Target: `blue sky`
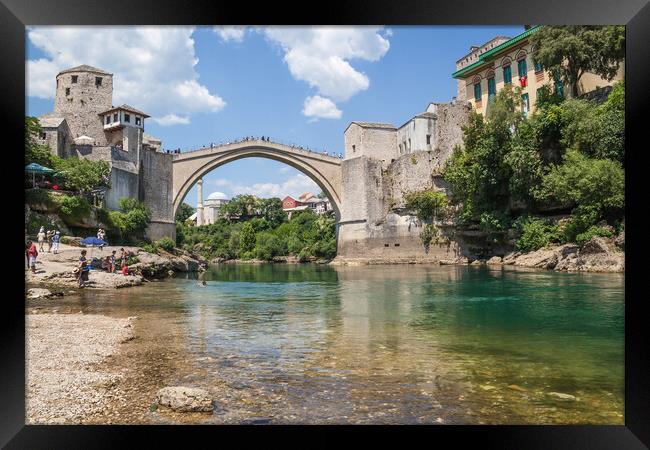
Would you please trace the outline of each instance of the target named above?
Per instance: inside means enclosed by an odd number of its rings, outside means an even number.
[[[180,27],[31,27],[27,34],[27,114],[37,116],[52,111],[56,72],[75,65],[89,64],[114,73],[114,104],[127,103],[152,115],[145,123],[145,132],[162,139],[164,148],[187,149],[249,135],[269,136],[273,139],[319,150],[343,152],[343,131],[352,120],[386,122],[399,126],[425,109],[429,102],[446,102],[456,95],[456,82],[451,76],[457,60],[468,52],[470,45],[480,45],[497,35],[514,36],[523,31],[523,26],[336,27],[322,28],[300,27],[248,28]],[[218,168],[204,178],[204,197],[216,190],[231,196],[241,193],[253,193],[260,196],[296,195],[308,190],[318,193],[316,185],[298,171],[278,162],[251,157]],[[196,186],[184,200],[196,206]]]

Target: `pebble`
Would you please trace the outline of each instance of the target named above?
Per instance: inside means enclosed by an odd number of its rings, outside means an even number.
[[[566,400],[577,400],[577,397],[573,395],[564,393],[554,392],[549,392],[548,395],[551,396],[561,399]]]

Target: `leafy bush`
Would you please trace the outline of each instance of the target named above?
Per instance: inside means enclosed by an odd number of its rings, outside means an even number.
[[[45,189],[25,189],[25,202],[29,205],[46,205],[44,206],[52,207],[56,205],[55,199],[53,194],[49,191]]]
[[[156,242],[156,245],[161,248],[168,252],[172,252],[174,250],[175,246],[175,242],[171,239],[168,237],[164,237],[162,238]]]
[[[405,194],[405,207],[410,210],[414,211],[417,217],[423,221],[428,221],[437,218],[441,215],[443,208],[449,204],[446,195],[443,193],[430,190],[423,190]]]
[[[553,167],[543,179],[541,186],[536,190],[535,195],[539,200],[558,203],[575,207],[575,213],[580,214],[585,210],[594,215],[594,221],[620,216],[625,206],[624,185],[625,173],[619,162],[607,159],[596,159],[587,157],[574,150],[569,150],[566,155],[564,163]]]
[[[431,244],[436,237],[437,237],[439,233],[439,229],[433,224],[425,224],[420,234],[420,238],[424,246],[426,252],[428,252]]]
[[[548,245],[553,242],[558,242],[558,226],[545,219],[530,217],[522,217],[515,223],[521,234],[519,238],[516,242],[516,246],[518,250],[525,252],[535,251]]]
[[[120,236],[124,238],[128,236],[127,240],[132,241],[139,236],[141,236],[149,223],[149,213],[143,203],[139,203],[136,199],[123,198],[119,200],[120,211],[111,211],[108,213],[110,221],[119,232]]]
[[[157,247],[155,243],[152,243],[144,242],[137,245],[145,251],[149,253],[156,254],[157,252]]]
[[[63,195],[54,197],[58,210],[65,222],[72,222],[79,221],[89,216],[91,208],[87,200],[84,197]]]
[[[603,227],[595,226],[591,226],[588,230],[584,232],[577,235],[576,239],[576,243],[581,247],[590,240],[594,237],[612,237],[614,234],[609,230]]]
[[[62,183],[67,190],[89,192],[95,189],[104,187],[109,188],[111,168],[108,162],[102,160],[96,161],[80,158],[60,158],[52,155],[53,168],[58,171],[57,177],[61,179]]]

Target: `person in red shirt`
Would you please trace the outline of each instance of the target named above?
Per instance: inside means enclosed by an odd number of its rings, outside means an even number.
[[[38,255],[38,252],[35,244],[30,239],[26,244],[26,254],[28,258],[28,268],[33,272],[31,273],[36,273],[36,269],[35,267],[36,263],[36,259]]]
[[[127,276],[128,274],[129,276],[129,269],[125,261],[123,261],[122,264],[121,270],[123,275]]]

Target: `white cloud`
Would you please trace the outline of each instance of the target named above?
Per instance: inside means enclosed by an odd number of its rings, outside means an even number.
[[[219,37],[223,42],[227,42],[231,41],[238,42],[242,42],[244,38],[246,27],[242,26],[216,26],[212,29]]]
[[[166,126],[182,124],[189,124],[190,122],[189,117],[178,116],[175,114],[169,114],[160,118],[153,118],[153,120],[162,126]]]
[[[269,40],[280,45],[284,53],[284,59],[293,77],[298,80],[304,81],[317,90],[320,99],[327,97],[333,103],[347,100],[359,92],[368,89],[370,81],[366,75],[352,67],[351,60],[377,61],[386,54],[390,46],[387,37],[391,35],[390,31],[382,33],[383,27],[347,27],[337,26],[335,27],[267,27],[262,31]]]
[[[82,64],[86,64],[103,69],[114,74],[113,105],[127,103],[148,113],[160,123],[189,123],[189,116],[196,113],[217,112],[226,105],[224,100],[199,83],[195,66],[198,62],[192,37],[194,27],[116,27],[55,26],[51,27],[29,27],[28,37],[34,45],[45,53],[45,58],[27,61],[27,96],[53,98],[55,91],[55,75],[62,70]]]
[[[226,179],[207,180],[207,184],[211,184],[220,187],[224,187],[228,189],[232,196],[240,194],[252,194],[258,197],[263,198],[275,197],[282,198],[288,194],[296,198],[301,194],[305,192],[311,192],[315,194],[321,191],[314,181],[304,174],[299,173],[288,178],[284,181],[280,183],[258,183],[250,185],[246,185]]]
[[[304,105],[303,114],[308,117],[318,118],[337,119],[341,118],[342,112],[330,99],[319,96],[310,96],[305,99]]]

